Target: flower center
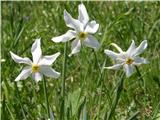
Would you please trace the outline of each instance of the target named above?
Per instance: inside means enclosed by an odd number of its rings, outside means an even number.
[[[34,73],[39,72],[40,68],[39,65],[35,64],[36,65],[32,65],[32,72]]]
[[[79,39],[82,40],[86,39],[86,38],[88,35],[88,33],[86,32],[80,32],[78,35]]]
[[[134,61],[134,59],[130,58],[127,58],[125,62],[127,62],[125,63],[129,65],[132,64]]]

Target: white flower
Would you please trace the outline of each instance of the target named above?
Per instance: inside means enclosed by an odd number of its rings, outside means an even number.
[[[119,52],[120,53],[116,53],[114,52],[109,50],[105,50],[105,54],[112,58],[115,62],[115,65],[109,67],[105,67],[105,68],[110,69],[119,69],[122,65],[124,68],[125,73],[126,71],[126,76],[129,77],[131,76],[136,65],[137,66],[141,64],[147,64],[148,62],[147,60],[141,57],[138,56],[146,49],[147,45],[147,40],[142,41],[140,45],[137,47],[136,48],[135,43],[133,39],[132,42],[130,46],[127,51],[123,51],[119,46],[113,43],[112,44]]]
[[[60,54],[60,52],[57,52],[56,54],[48,56],[42,56],[42,53],[40,45],[41,44],[40,39],[36,39],[32,46],[31,51],[33,59],[33,62],[28,58],[27,57],[23,58],[18,56],[12,52],[10,51],[11,56],[13,60],[17,63],[23,63],[27,65],[27,66],[23,68],[21,72],[15,80],[16,81],[23,80],[27,78],[28,78],[29,75],[32,74],[32,76],[35,80],[37,82],[41,80],[43,76],[44,75],[49,77],[58,78],[60,75],[60,73],[55,71],[55,70],[51,68],[52,63],[55,61]]]
[[[69,30],[64,34],[60,36],[52,38],[52,41],[57,42],[65,42],[73,39],[74,38],[75,38],[73,42],[72,41],[71,50],[72,51],[70,55],[70,56],[79,52],[81,48],[82,44],[86,46],[90,47],[96,50],[99,48],[99,43],[96,39],[92,34],[96,33],[99,27],[99,24],[96,23],[96,21],[93,21],[89,22],[89,17],[85,7],[83,4],[80,4],[78,7],[79,14],[78,19],[79,20],[72,18],[72,17],[65,9],[64,12],[64,18],[66,25],[75,30]]]

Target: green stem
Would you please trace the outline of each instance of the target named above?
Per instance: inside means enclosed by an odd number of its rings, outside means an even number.
[[[62,93],[61,91],[62,99],[62,112],[61,119],[64,120],[65,112],[65,106],[64,108],[65,104],[65,82],[66,72],[66,68],[67,54],[67,43],[66,41],[64,48],[64,58],[63,65],[62,78]]]
[[[144,82],[143,78],[137,66],[135,66],[136,70],[138,74],[138,75],[143,82]]]
[[[111,109],[108,114],[107,119],[107,120],[111,120],[112,116],[114,116],[114,114],[116,107],[118,103],[123,89],[124,77],[125,73],[122,73],[121,78],[120,76],[120,80],[117,86],[116,93],[116,95],[115,95]]]
[[[46,84],[46,80],[44,76],[43,80],[43,84],[44,90],[45,99],[47,110],[48,118],[50,118],[49,105],[47,93]]]
[[[145,90],[145,82],[137,66],[135,66],[137,72],[139,77],[143,83],[144,87]]]

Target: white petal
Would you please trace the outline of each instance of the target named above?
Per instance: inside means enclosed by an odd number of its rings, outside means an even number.
[[[80,4],[78,7],[79,14],[78,19],[78,20],[84,24],[84,26],[88,23],[89,19],[89,17],[86,9],[84,5],[85,4]]]
[[[115,59],[117,63],[124,63],[126,60],[126,58],[120,57],[119,57]]]
[[[36,73],[32,73],[32,76],[35,81],[38,82],[42,79],[43,75],[41,73],[37,72]]]
[[[32,46],[31,51],[33,59],[33,63],[36,64],[37,64],[40,59],[42,55],[41,47],[40,44],[41,46],[40,39],[36,39]]]
[[[124,52],[117,44],[113,43],[110,44],[115,47],[120,53],[123,53]]]
[[[147,40],[143,40],[145,41],[142,41],[138,48],[136,48],[135,52],[134,56],[135,54],[135,56],[140,54],[146,49],[148,44],[147,45]]]
[[[12,52],[10,51],[11,56],[13,60],[17,63],[24,63],[30,65],[32,64],[32,61],[28,58],[27,57],[23,58],[18,56]]]
[[[71,49],[72,50],[70,55],[68,56],[70,56],[79,52],[81,48],[81,41],[77,39],[76,39],[72,42]]]
[[[17,77],[15,80],[16,81],[27,79],[28,77],[31,73],[31,66],[27,66],[23,68],[21,72]]]
[[[84,45],[85,45],[94,49],[97,50],[99,47],[100,46],[99,43],[94,36],[90,35],[87,36],[89,37],[84,40]]]
[[[133,64],[137,65],[144,64],[148,64],[149,62],[149,61],[141,57],[135,57],[134,59],[134,63]]]
[[[55,70],[48,66],[41,66],[41,73],[48,77],[58,78],[60,75],[60,73],[55,71]]]
[[[130,46],[127,51],[126,51],[128,55],[132,56],[132,53],[133,55],[136,48],[134,40],[132,40],[132,42]]]
[[[107,50],[103,51],[105,52],[105,54],[115,60],[120,56],[119,54],[114,52],[110,50],[105,49]]]
[[[96,23],[96,21],[92,21],[88,23],[85,29],[85,32],[87,32],[91,34],[92,34],[96,33],[99,27],[99,24]]]
[[[124,67],[125,73],[126,71],[126,76],[129,77],[133,74],[134,66],[132,64],[130,65],[125,64]]]
[[[54,42],[58,43],[59,42],[65,42],[70,40],[74,38],[75,38],[76,34],[76,32],[72,30],[68,30],[65,34],[62,35],[57,37],[53,37],[51,40]]]
[[[39,63],[37,64],[42,65],[51,65],[57,58],[60,54],[60,52],[55,53],[57,54],[47,56],[43,56]]]
[[[64,12],[64,19],[67,26],[76,30],[77,31],[83,31],[83,25],[80,21],[73,18],[72,17],[65,9]]]
[[[107,69],[112,69],[116,70],[120,68],[122,65],[123,64],[115,64],[115,65],[107,67],[103,67]]]

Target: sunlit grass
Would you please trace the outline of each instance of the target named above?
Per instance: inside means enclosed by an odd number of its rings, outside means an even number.
[[[148,39],[148,47],[142,56],[149,60],[149,64],[140,66],[139,69],[144,80],[145,86],[145,92],[144,89],[143,82],[136,72],[129,78],[125,78],[123,87],[119,101],[116,107],[112,118],[118,120],[123,120],[127,119],[132,120],[157,120],[155,119],[160,113],[160,63],[160,15],[160,2],[102,2],[83,2],[87,9],[89,15],[91,19],[95,19],[100,25],[99,31],[95,35],[101,45],[100,49],[96,52],[89,48],[82,49],[80,53],[71,57],[66,56],[66,60],[64,63],[64,43],[52,43],[51,38],[65,33],[68,29],[65,24],[63,17],[63,10],[65,9],[72,14],[75,19],[78,15],[78,5],[82,2],[2,2],[2,20],[1,59],[5,59],[5,62],[2,62],[1,81],[2,90],[1,99],[2,120],[20,120],[24,119],[31,120],[43,118],[47,119],[46,105],[43,88],[43,81],[36,83],[30,76],[27,80],[18,82],[13,82],[23,67],[13,62],[8,51],[12,51],[21,56],[29,56],[31,59],[30,49],[32,44],[36,38],[41,38],[42,42],[42,48],[44,53],[49,55],[59,51],[61,55],[53,65],[58,71],[61,71],[62,75],[58,80],[46,77],[46,80],[48,97],[50,108],[50,115],[55,117],[53,118],[61,120],[62,114],[64,115],[66,120],[76,120],[80,119],[99,120],[104,120],[107,116],[112,107],[117,87],[122,71],[107,70],[103,70],[101,66],[109,66],[113,64],[110,58],[105,56],[104,49],[113,49],[109,44],[113,42],[121,46],[122,49],[126,50],[129,46],[133,38],[138,46],[144,39]],[[70,41],[67,46],[67,55],[71,52]],[[65,80],[65,87],[63,87],[62,80]],[[63,97],[65,97],[65,104],[63,105]],[[66,70],[64,74],[64,66],[65,64]],[[63,114],[63,106],[65,111]]]

